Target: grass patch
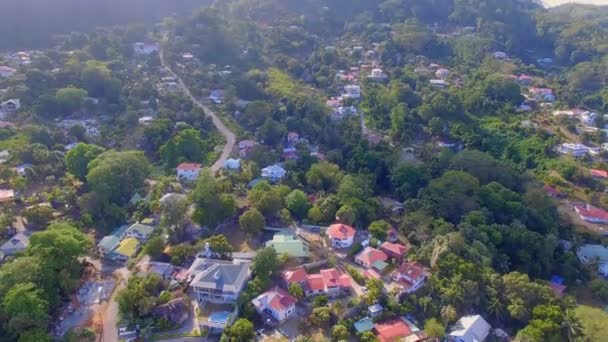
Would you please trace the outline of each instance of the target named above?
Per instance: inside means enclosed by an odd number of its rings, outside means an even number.
[[[574,310],[584,329],[585,337],[585,341],[600,341],[604,339],[608,336],[608,314],[602,309],[585,305],[580,305]]]

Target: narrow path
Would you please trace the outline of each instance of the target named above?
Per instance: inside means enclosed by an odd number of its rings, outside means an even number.
[[[224,123],[216,114],[196,98],[192,94],[181,78],[171,69],[164,56],[164,48],[161,48],[160,55],[161,64],[178,82],[183,91],[191,100],[195,105],[202,109],[206,116],[211,117],[213,123],[216,128],[223,136],[226,142],[219,158],[211,167],[211,169],[214,174],[221,169],[225,161],[228,159],[234,148],[236,143],[236,136]]]

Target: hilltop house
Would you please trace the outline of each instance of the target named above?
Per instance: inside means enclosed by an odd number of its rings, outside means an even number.
[[[125,236],[128,237],[132,237],[137,239],[142,242],[143,242],[147,241],[152,233],[153,233],[155,229],[156,228],[151,226],[138,223],[136,223],[132,225],[125,231]]]
[[[576,253],[577,257],[581,263],[585,264],[589,264],[596,261],[598,262],[598,272],[604,276],[608,276],[608,247],[600,245],[583,245],[577,249]]]
[[[0,66],[0,77],[4,78],[8,78],[13,76],[17,71],[16,69],[6,66]]]
[[[190,181],[195,181],[200,174],[203,165],[196,163],[182,163],[176,167],[177,174],[177,178],[181,180]]]
[[[344,87],[345,93],[342,97],[347,98],[359,99],[361,96],[361,87],[358,85],[347,85]]]
[[[385,243],[381,244],[380,249],[381,250],[385,253],[391,258],[397,259],[397,261],[398,261],[402,260],[405,255],[406,255],[408,251],[408,247],[404,245],[397,243],[387,242],[383,242]]]
[[[15,196],[14,190],[10,189],[8,190],[0,190],[0,203],[14,202]]]
[[[358,264],[366,268],[374,268],[380,271],[386,268],[387,264],[388,256],[383,252],[372,247],[369,246],[355,256],[354,261]]]
[[[605,179],[608,178],[608,172],[604,170],[594,169],[590,169],[590,173],[592,177]]]
[[[401,341],[405,338],[413,334],[412,328],[401,318],[395,318],[388,321],[380,322],[374,324],[374,328],[373,330],[377,338],[381,342],[394,342]]]
[[[115,230],[110,234],[102,238],[98,245],[97,245],[99,253],[104,257],[108,257],[111,258],[111,252],[117,248],[121,240],[125,237],[125,233],[129,226],[123,225]]]
[[[307,258],[309,255],[309,249],[307,245],[301,240],[297,238],[292,234],[283,232],[278,232],[274,234],[274,235],[272,240],[266,242],[266,247],[273,247],[279,255],[286,254],[291,257],[300,258]]]
[[[293,283],[295,283],[303,287],[304,287],[307,282],[308,278],[308,273],[304,267],[299,267],[292,270],[288,270],[283,272],[282,277],[284,281],[286,286],[288,286]]]
[[[593,223],[608,223],[608,212],[602,209],[593,206],[589,204],[584,205],[575,205],[574,210],[578,213],[580,218],[585,221]]]
[[[349,248],[353,243],[354,237],[356,232],[354,228],[350,226],[343,224],[334,224],[329,226],[326,232],[327,236],[329,237],[331,242],[331,246],[338,248]]]
[[[197,258],[189,269],[188,273],[192,280],[190,286],[197,301],[201,303],[207,302],[218,303],[235,303],[250,277],[250,261],[238,260],[229,261],[201,258]]]
[[[140,56],[149,55],[158,52],[160,49],[160,44],[158,43],[153,43],[137,42],[133,44],[133,51],[136,56]]]
[[[283,179],[287,172],[280,165],[276,164],[274,165],[268,166],[262,169],[261,172],[261,177],[266,179],[270,181],[271,182],[278,182]]]
[[[8,113],[12,113],[18,111],[21,107],[20,99],[16,98],[15,99],[11,99],[1,102],[0,103],[0,110],[3,114]]]
[[[284,290],[276,286],[271,289],[263,293],[251,301],[254,307],[259,314],[263,314],[266,313],[270,315],[275,319],[280,322],[284,321],[296,312],[295,304],[297,303],[297,299],[290,295]]]
[[[220,89],[216,89],[216,90],[211,91],[209,97],[210,100],[217,104],[219,104],[223,103],[224,97],[224,91]]]
[[[29,241],[30,233],[26,231],[24,232],[18,233],[11,238],[0,247],[0,252],[5,256],[11,256],[16,254],[16,253],[25,251],[29,245]]]
[[[141,246],[139,240],[133,237],[127,237],[120,242],[117,248],[110,253],[110,259],[115,261],[124,262],[128,261],[131,258],[136,255],[136,253],[140,250]]]
[[[190,310],[184,298],[176,298],[164,304],[158,306],[153,309],[151,313],[154,318],[158,319],[162,319],[167,322],[173,326],[181,326],[188,317]]]
[[[447,338],[449,342],[483,342],[489,335],[491,327],[480,315],[474,315],[472,316],[465,316],[460,318],[456,324],[452,327],[452,331],[448,334]]]
[[[258,143],[252,140],[243,140],[238,143],[238,153],[239,157],[243,158],[247,156],[253,149]]]
[[[570,155],[576,158],[585,156],[589,151],[589,147],[583,144],[575,143],[562,143],[562,144],[558,146],[557,151],[562,154],[569,155]]]
[[[240,159],[229,158],[231,159],[227,159],[223,164],[223,168],[227,170],[239,170],[240,168]]]
[[[312,296],[320,294],[326,294],[327,296],[334,297],[339,295],[345,291],[349,290],[351,286],[350,278],[348,275],[340,273],[339,271],[334,268],[321,270],[319,274],[309,275],[306,283],[304,287],[304,292],[305,296]]]
[[[425,283],[427,278],[425,272],[424,268],[419,264],[414,262],[406,261],[401,264],[394,272],[392,276],[393,280],[399,283],[402,288],[402,292],[407,294],[412,293],[416,291],[422,287]]]

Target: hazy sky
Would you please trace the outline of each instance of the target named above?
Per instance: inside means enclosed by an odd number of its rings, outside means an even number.
[[[608,5],[608,0],[543,0],[544,3],[548,6],[554,6],[566,3],[582,3],[587,4],[604,5]]]

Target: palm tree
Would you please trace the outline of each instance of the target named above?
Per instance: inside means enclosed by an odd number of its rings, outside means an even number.
[[[301,286],[300,285],[296,283],[292,283],[289,287],[289,293],[294,297],[299,300],[304,296],[303,290]]]
[[[441,317],[443,321],[446,325],[457,320],[457,312],[455,308],[451,305],[446,305],[448,306],[443,306],[441,309]]]
[[[569,342],[573,342],[584,335],[584,330],[578,318],[572,310],[567,310],[564,314],[563,321],[561,326],[565,333]]]
[[[504,305],[500,300],[498,297],[491,297],[490,300],[488,304],[488,308],[487,308],[489,313],[495,316],[499,319],[503,318],[505,313],[505,309]]]

